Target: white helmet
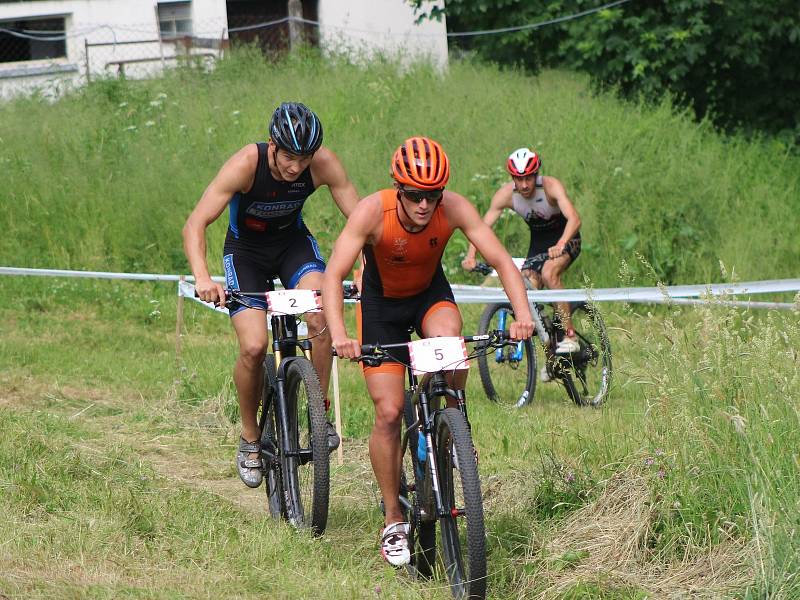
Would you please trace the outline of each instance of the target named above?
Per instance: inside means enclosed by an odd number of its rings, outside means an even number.
[[[512,176],[519,177],[523,177],[537,173],[541,166],[541,161],[539,155],[534,151],[526,147],[523,147],[516,150],[510,154],[506,166],[507,170]]]

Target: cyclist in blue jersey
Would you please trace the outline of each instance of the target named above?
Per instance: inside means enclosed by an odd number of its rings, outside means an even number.
[[[563,289],[562,274],[577,258],[581,251],[580,218],[561,181],[553,177],[540,175],[541,160],[538,154],[528,148],[520,148],[511,153],[505,166],[512,179],[497,190],[483,219],[489,226],[493,226],[506,208],[512,210],[525,220],[530,230],[530,242],[523,274],[535,288]],[[572,323],[569,303],[557,303],[564,327],[565,337],[558,343],[556,353],[565,354],[578,351],[580,347]],[[471,271],[476,265],[476,249],[471,243],[461,267]],[[547,380],[549,376],[543,368],[542,379]]]
[[[286,102],[275,110],[269,125],[269,141],[246,145],[228,159],[206,189],[183,228],[184,249],[194,276],[196,291],[202,300],[221,304],[224,300],[224,287],[210,278],[206,256],[206,229],[228,206],[230,215],[223,253],[223,263],[227,287],[247,291],[273,290],[273,279],[278,276],[285,288],[321,289],[325,263],[316,241],[303,221],[302,210],[307,198],[320,186],[327,186],[339,210],[347,217],[355,207],[359,198],[340,161],[332,151],[322,146],[323,130],[318,116],[303,104]],[[263,376],[262,362],[269,343],[264,311],[235,304],[230,309],[231,320],[239,342],[239,352],[233,375],[239,401],[242,424],[241,438],[237,454],[237,468],[242,481],[250,487],[258,487],[263,479],[259,456],[260,446],[257,413]],[[331,365],[331,341],[322,313],[306,315],[313,346],[313,361],[327,397]],[[329,449],[336,449],[340,440],[329,423]]]

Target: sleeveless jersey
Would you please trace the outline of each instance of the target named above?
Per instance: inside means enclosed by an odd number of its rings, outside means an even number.
[[[416,295],[427,289],[440,266],[440,262],[446,245],[453,232],[453,228],[448,223],[440,202],[434,211],[430,222],[419,232],[410,232],[399,221],[397,193],[394,189],[381,190],[381,199],[383,206],[383,229],[380,241],[374,245],[367,244],[364,248],[365,263],[363,277],[364,290],[367,295],[371,293],[388,298],[404,298]]]
[[[270,245],[288,240],[305,228],[301,213],[305,201],[315,190],[311,174],[310,167],[306,168],[294,182],[276,181],[270,171],[267,159],[268,143],[257,143],[258,151],[258,160],[253,186],[247,193],[237,192],[232,198],[229,205],[229,225],[226,241],[237,240],[245,244]]]
[[[532,198],[527,199],[514,189],[512,193],[512,207],[528,224],[532,235],[536,232],[558,230],[559,234],[563,232],[567,221],[557,205],[553,207],[548,201],[543,186],[543,176],[536,176],[535,192]]]

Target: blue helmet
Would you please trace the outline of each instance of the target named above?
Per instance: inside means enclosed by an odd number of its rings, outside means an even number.
[[[277,147],[297,155],[311,155],[321,146],[323,137],[323,129],[320,121],[316,114],[302,103],[284,102],[276,109],[269,124],[269,131],[270,137]]]

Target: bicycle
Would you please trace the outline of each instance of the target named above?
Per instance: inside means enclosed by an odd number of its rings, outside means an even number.
[[[319,291],[296,289],[254,293],[228,289],[226,293],[226,306],[234,302],[269,312],[273,354],[267,353],[264,360],[264,380],[259,409],[258,423],[261,431],[261,457],[270,514],[277,519],[283,519],[298,528],[308,528],[318,537],[325,531],[328,516],[330,468],[324,396],[317,373],[311,361],[311,340],[299,338],[297,325],[302,314],[320,309]],[[254,298],[266,298],[267,308],[253,302]]]
[[[570,399],[579,406],[599,406],[608,397],[612,374],[612,359],[610,343],[602,316],[594,304],[587,302],[571,302],[572,320],[581,349],[569,354],[556,354],[556,346],[565,333],[559,315],[553,304],[530,302],[531,312],[544,357],[546,373],[550,379],[559,381],[564,387]],[[514,398],[514,406],[519,408],[533,401],[537,380],[537,356],[532,339],[517,343],[515,348],[500,348],[491,356],[485,354],[478,358],[479,373],[486,396],[497,403],[504,398]],[[488,304],[481,315],[478,327],[480,333],[495,330],[507,331],[514,314],[510,304],[506,302]],[[479,263],[473,270],[488,276],[493,269],[484,263]],[[523,278],[528,290],[534,289],[527,278]],[[527,269],[527,260],[520,269]]]
[[[465,343],[475,343],[484,348],[498,348],[513,343],[501,331],[477,336],[431,338],[396,344],[362,345],[358,360],[375,367],[388,358],[386,351],[395,348],[408,347],[412,362],[406,366],[409,385],[405,393],[404,428],[401,437],[402,465],[401,469],[400,501],[410,524],[409,545],[412,556],[409,569],[415,576],[427,578],[434,576],[437,562],[436,530],[439,523],[439,549],[443,569],[455,598],[484,598],[486,593],[486,553],[483,508],[477,458],[471,436],[471,428],[467,415],[465,391],[449,388],[446,373],[459,367],[476,354],[467,355]],[[442,397],[452,399],[456,406],[440,407]]]

